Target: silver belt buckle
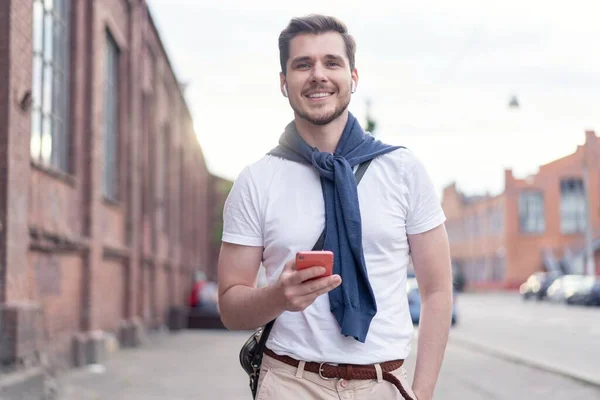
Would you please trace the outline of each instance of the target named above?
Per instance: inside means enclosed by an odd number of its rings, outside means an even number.
[[[333,378],[325,377],[323,374],[323,366],[326,364],[334,366],[337,366],[337,364],[330,363],[326,362],[322,362],[319,366],[319,376],[324,380],[333,380],[337,378]]]

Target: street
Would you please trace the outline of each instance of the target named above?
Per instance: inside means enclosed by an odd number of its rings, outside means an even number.
[[[461,294],[457,302],[461,319],[457,327],[452,332],[452,337],[455,341],[467,346],[488,349],[495,354],[497,349],[507,358],[525,361],[529,364],[543,367],[557,372],[579,377],[584,381],[593,381],[600,387],[600,347],[597,342],[600,338],[600,308],[596,307],[591,308],[533,301],[523,301],[517,294]]]
[[[559,364],[565,367],[577,366],[577,374],[593,376],[598,370],[598,346],[594,346],[600,321],[600,309],[582,309],[542,303],[522,303],[516,295],[477,295],[467,294],[460,297],[460,322],[452,331],[436,393],[436,399],[496,399],[500,400],[519,399],[543,400],[554,399],[587,400],[600,399],[600,388],[563,375],[515,362],[516,359],[503,355],[504,350],[538,362],[549,360],[550,368]],[[247,378],[238,363],[238,349],[249,335],[245,332],[209,331],[187,331],[172,335],[164,333],[151,336],[151,343],[140,349],[120,351],[105,366],[107,370],[94,372],[84,368],[68,374],[62,380],[63,400],[93,400],[124,399],[128,400],[239,399],[250,399]],[[415,367],[416,341],[413,346],[413,355],[406,364],[410,376]],[[549,322],[540,322],[537,318],[553,317]],[[573,325],[583,329],[575,333]]]

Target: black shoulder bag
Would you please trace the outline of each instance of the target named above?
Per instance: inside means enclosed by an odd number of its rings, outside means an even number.
[[[239,355],[240,364],[249,376],[249,383],[253,398],[256,398],[257,388],[264,349],[267,339],[274,324],[275,320],[272,320],[263,327],[258,328],[243,345]],[[356,184],[358,185],[372,160],[360,164],[355,173]],[[320,250],[323,248],[325,236],[325,229],[315,244],[312,250]]]

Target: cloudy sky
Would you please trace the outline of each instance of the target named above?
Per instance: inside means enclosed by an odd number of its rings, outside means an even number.
[[[277,37],[291,17],[317,12],[334,15],[343,20],[357,40],[357,67],[361,79],[349,109],[363,122],[366,99],[372,99],[372,112],[378,123],[377,136],[385,142],[407,146],[425,163],[439,191],[454,180],[460,189],[470,194],[502,191],[504,168],[511,168],[519,178],[535,172],[538,166],[573,152],[584,140],[584,130],[593,129],[600,135],[600,39],[599,4],[590,0],[562,2],[507,0],[500,2],[461,0],[446,1],[304,0],[300,2],[223,0],[213,2],[197,0],[147,0],[179,79],[189,83],[186,95],[195,119],[196,130],[211,172],[233,180],[245,165],[258,159],[275,145],[284,126],[293,116],[286,99],[279,92]],[[507,107],[512,95],[517,95],[521,106],[518,110]]]

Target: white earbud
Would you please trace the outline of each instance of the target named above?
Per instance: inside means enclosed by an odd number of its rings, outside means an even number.
[[[288,97],[287,85],[284,85],[283,88],[284,97]]]
[[[351,93],[354,93],[356,90],[355,82],[353,80],[352,82],[351,89]]]

